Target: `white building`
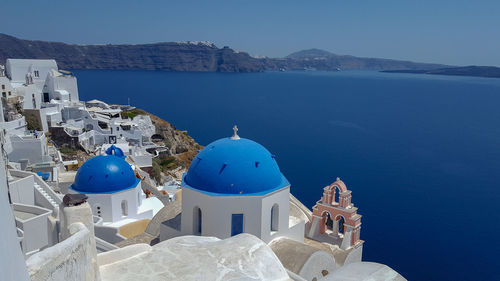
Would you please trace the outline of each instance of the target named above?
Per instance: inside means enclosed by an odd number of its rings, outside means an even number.
[[[70,103],[71,102],[79,102],[79,97],[76,77],[70,72],[61,70],[52,70],[48,72],[43,89],[43,102],[49,102],[53,100]]]
[[[117,227],[139,219],[151,219],[156,212],[163,206],[157,197],[146,198],[142,190],[140,178],[137,178],[130,164],[125,161],[123,151],[113,146],[106,155],[102,155],[94,157],[84,163],[79,169],[76,175],[74,183],[70,187],[70,192],[75,193],[86,194],[94,215],[102,218],[105,225]]]
[[[290,184],[280,171],[273,155],[261,145],[253,141],[239,137],[236,133],[233,137],[220,139],[206,146],[194,159],[188,171],[183,177],[182,188],[182,211],[181,216],[167,221],[162,224],[161,235],[162,240],[181,235],[192,235],[213,236],[223,239],[245,232],[255,235],[265,242],[269,242],[278,237],[286,237],[302,242],[304,238],[304,222],[290,216]]]
[[[6,69],[4,77],[0,76],[0,84],[2,87],[2,95],[10,103],[21,103],[25,113],[32,115],[39,120],[42,131],[48,131],[49,127],[54,126],[62,122],[61,110],[65,106],[79,104],[79,97],[76,77],[70,72],[58,69],[56,62],[52,60],[22,59],[7,59],[6,64]]]
[[[39,59],[10,59],[10,58],[6,60],[6,76],[10,79],[12,83],[17,83],[24,84],[27,80],[32,80],[30,84],[35,84],[42,91],[47,75],[53,70],[58,71],[58,67],[56,61],[52,59],[51,60]]]
[[[30,133],[19,135],[21,134],[10,134],[7,138],[5,148],[5,150],[7,153],[9,161],[14,162],[25,162],[29,165],[40,163],[46,163],[52,161],[52,157],[48,154],[47,142],[45,134],[41,131],[38,135],[28,134]]]

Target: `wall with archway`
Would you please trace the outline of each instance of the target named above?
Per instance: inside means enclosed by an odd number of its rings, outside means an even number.
[[[139,198],[141,191],[142,193],[141,182],[134,188],[114,193],[96,194],[86,194],[88,197],[88,201],[92,208],[93,214],[98,216],[96,207],[100,205],[101,211],[101,215],[104,223],[114,223],[124,219],[124,218],[141,219],[147,218],[150,219],[153,217],[153,210],[149,209],[139,213]],[[123,214],[122,202],[126,201],[126,209],[127,213],[125,217]],[[73,193],[76,192],[69,190]]]
[[[263,241],[268,242],[277,237],[284,236],[300,241],[304,240],[304,221],[293,221],[293,225],[289,225],[289,205],[290,198],[289,187],[264,195],[254,196],[228,196],[210,195],[188,187],[182,187],[182,198],[181,235],[193,235],[193,217],[194,207],[197,206],[202,209],[203,218],[202,223],[202,236],[213,236],[223,239],[231,237],[231,223],[233,214],[243,214],[243,229],[245,233],[249,233],[258,237]],[[278,231],[271,231],[271,218],[272,208],[274,205],[278,206],[276,225]]]

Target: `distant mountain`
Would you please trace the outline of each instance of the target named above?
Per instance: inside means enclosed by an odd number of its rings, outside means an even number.
[[[343,55],[337,55],[323,50],[315,49],[305,50],[294,53],[284,58],[255,58],[244,52],[235,51],[228,47],[218,48],[213,44],[205,42],[167,42],[150,44],[94,45],[81,45],[56,42],[25,40],[0,33],[0,64],[5,63],[6,58],[27,58],[44,59],[51,58],[56,59],[61,69],[137,69],[175,71],[219,72],[258,72],[268,70],[320,70],[329,71],[354,69],[367,70],[430,70],[446,68],[446,65],[419,63],[386,59],[370,58],[365,58]]]
[[[354,69],[367,70],[391,70],[395,69],[402,70],[419,70],[424,69],[428,70],[449,67],[445,65],[439,64],[419,63],[408,61],[394,60],[390,59],[370,58],[357,57],[348,55],[338,55],[324,50],[316,49],[309,49],[296,52],[289,55],[285,58],[299,64],[306,65],[310,68],[314,68],[320,70],[329,70],[338,68],[342,70]]]
[[[296,52],[293,53],[287,56],[286,57],[286,58],[295,59],[320,59],[322,58],[324,59],[335,56],[338,56],[330,52],[324,50],[318,49],[312,48],[314,49],[303,50]]]
[[[464,67],[456,67],[442,68],[430,70],[387,70],[382,72],[399,73],[406,73],[429,74],[442,75],[465,76],[471,76],[493,78],[500,78],[500,67],[484,66],[466,66]]]

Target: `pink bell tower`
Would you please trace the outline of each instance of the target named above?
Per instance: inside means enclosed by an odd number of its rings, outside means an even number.
[[[357,208],[351,203],[351,191],[347,189],[343,181],[338,178],[335,182],[330,185],[325,187],[322,198],[316,204],[313,208],[313,212],[312,221],[306,227],[306,236],[314,240],[338,245],[342,249],[346,250],[363,242],[360,238],[361,220],[361,215],[357,214]],[[338,202],[335,198],[338,191]]]

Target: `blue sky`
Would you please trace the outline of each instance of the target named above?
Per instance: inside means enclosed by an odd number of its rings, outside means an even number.
[[[355,1],[349,0],[299,1],[291,0],[283,1],[273,0],[183,1],[134,1],[130,0],[112,1],[4,0],[1,6],[3,23],[0,31],[20,38],[45,40],[84,44],[125,43],[148,43],[162,41],[192,41],[205,40],[213,42],[220,47],[227,45],[234,49],[246,51],[253,55],[280,57],[301,49],[320,48],[339,54],[400,59],[461,65],[500,65],[500,1],[428,0],[377,0]]]

